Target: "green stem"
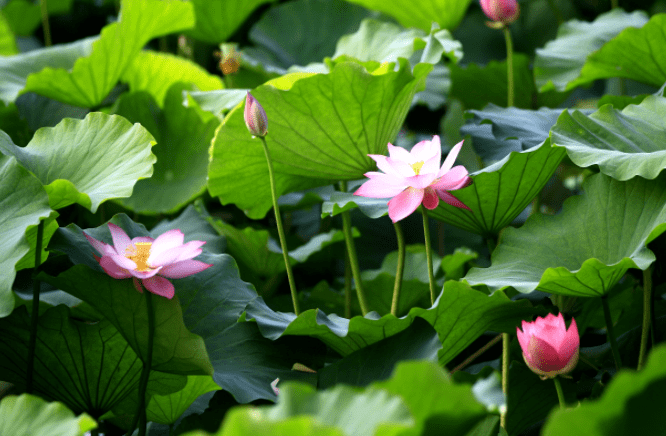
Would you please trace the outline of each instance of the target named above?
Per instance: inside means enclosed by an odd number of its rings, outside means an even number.
[[[467,358],[461,363],[450,371],[450,375],[458,371],[463,369],[477,358],[484,353],[502,339],[502,334],[499,334],[494,338],[474,353]]]
[[[368,305],[362,283],[358,259],[352,233],[350,211],[345,211],[341,213],[343,224],[343,230],[350,264],[359,302],[363,316],[365,316],[368,312]],[[340,181],[341,191],[346,192],[347,189],[346,182]]]
[[[399,223],[395,221],[394,226],[396,234],[398,246],[398,260],[392,300],[391,312],[394,316],[398,317],[398,308],[401,288],[405,263],[405,254],[406,250],[403,233]]]
[[[514,106],[514,85],[513,62],[513,45],[511,35],[509,30],[507,26],[503,26],[503,30],[505,38],[507,55],[506,59],[507,61],[507,80],[508,84],[507,89],[507,107],[511,107]]]
[[[351,263],[349,257],[347,253],[345,253],[345,260],[344,283],[345,311],[345,317],[349,319],[351,318],[351,308],[352,294],[351,290],[352,286],[352,280]]]
[[[508,392],[509,380],[510,346],[510,337],[508,333],[502,333],[502,375],[501,373],[502,381],[502,390],[505,396],[505,401],[508,406]],[[505,413],[501,413],[500,422],[501,427],[506,429],[506,410]]]
[[[567,408],[566,407],[566,403],[564,397],[564,396],[559,377],[555,376],[557,377],[552,378],[555,385],[558,397],[559,402],[561,409]]]
[[[273,204],[280,242],[287,273],[290,288],[294,311],[297,316],[300,314],[296,287],[290,262],[286,243],[286,239],[282,223],[278,202],[274,178],[274,175],[272,163],[267,145],[264,137],[260,137],[263,145],[269,171],[269,177]]]
[[[614,330],[610,310],[606,296],[602,296],[601,298],[607,330],[608,339],[610,343],[612,352],[614,358],[616,370],[620,369],[622,365],[618,347],[614,333]]]
[[[421,208],[423,219],[424,236],[425,242],[425,248],[427,259],[427,264],[429,280],[429,286],[430,290],[431,302],[434,306],[435,298],[435,282],[433,270],[433,264],[431,244],[429,226],[429,221],[426,208],[421,205]]]
[[[131,436],[138,422],[139,424],[139,436],[144,436],[146,433],[146,404],[145,404],[147,385],[149,380],[152,363],[153,344],[154,338],[155,318],[152,301],[152,295],[148,290],[144,290],[144,294],[146,298],[146,306],[148,321],[147,349],[139,384],[139,401],[136,414],[128,432],[126,436]]]
[[[497,245],[497,242],[495,238],[490,237],[486,239],[487,247],[489,251],[489,255],[491,256],[495,249]]]
[[[37,235],[35,251],[35,263],[33,271],[33,295],[30,332],[28,350],[26,392],[32,394],[33,386],[34,360],[36,346],[39,312],[40,290],[41,283],[37,278],[38,270],[41,263],[41,256],[43,240],[44,221],[40,220],[37,229]]]
[[[647,347],[651,323],[652,284],[651,267],[648,267],[643,273],[643,288],[644,293],[643,298],[643,320],[638,365],[637,370],[642,369],[645,363],[647,352]]]
[[[48,17],[48,12],[47,7],[46,0],[40,0],[40,5],[42,25],[43,29],[44,39],[44,43],[46,47],[52,46],[52,41],[51,37],[50,28]]]

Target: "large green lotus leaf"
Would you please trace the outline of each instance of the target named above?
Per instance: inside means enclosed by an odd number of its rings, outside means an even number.
[[[527,293],[536,289],[562,295],[591,297],[605,295],[629,268],[645,269],[653,263],[656,255],[645,246],[666,230],[666,172],[654,180],[648,180],[638,177],[625,182],[618,181],[602,174],[592,175],[583,184],[584,194],[566,200],[561,213],[555,216],[532,215],[520,229],[507,228],[501,236],[500,242],[493,254],[491,268],[473,268],[464,279],[473,285],[482,283],[494,289],[513,287],[520,292]]]
[[[222,89],[213,91],[199,91],[187,92],[187,97],[184,103],[187,107],[195,104],[203,110],[210,112],[222,120],[224,119],[226,113],[235,107],[245,99],[248,90],[244,89]]]
[[[598,165],[601,172],[619,180],[625,180],[638,176],[649,179],[655,179],[666,166],[666,98],[657,96],[648,96],[638,105],[629,105],[621,111],[615,109],[610,105],[604,106],[597,111],[587,116],[577,111],[571,113],[564,111],[552,129],[551,140],[554,144],[565,147],[570,158],[576,165],[583,167]]]
[[[433,66],[421,63],[415,67],[413,76],[406,60],[401,60],[399,71],[393,71],[392,64],[386,64],[369,74],[363,66],[353,62],[336,63],[329,74],[318,74],[302,78],[294,82],[289,90],[280,90],[268,85],[262,85],[253,91],[253,96],[261,103],[267,114],[269,133],[266,139],[273,163],[278,195],[303,189],[330,184],[334,181],[356,179],[376,165],[366,154],[384,154],[389,141],[393,140],[404,120],[415,92],[422,89],[427,74]],[[223,204],[234,203],[251,218],[262,218],[272,205],[265,156],[260,141],[249,133],[243,119],[243,106],[237,106],[227,117],[217,132],[212,145],[208,187],[211,195],[218,196]]]
[[[15,275],[15,266],[27,253],[31,252],[31,245],[26,236],[26,232],[30,227],[38,224],[40,220],[49,217],[51,210],[48,203],[48,197],[40,181],[31,174],[12,157],[0,155],[0,213],[0,269],[4,272],[0,277],[0,318],[6,316],[11,313],[14,306],[14,297],[12,291]],[[13,146],[10,139],[4,132],[0,131],[0,149],[6,141]]]
[[[72,68],[78,58],[87,56],[91,53],[93,44],[98,38],[94,37],[84,39],[68,44],[61,44],[50,47],[38,49],[12,56],[0,57],[0,75],[3,79],[0,83],[0,97],[6,104],[15,101],[21,90],[25,87],[27,78],[30,74],[39,72],[46,67],[61,68],[68,70]]]
[[[87,115],[84,120],[65,119],[54,128],[43,128],[37,131],[27,147],[21,148],[5,142],[0,142],[0,152],[10,155],[14,155],[23,166],[37,176],[47,190],[51,207],[56,209],[77,203],[89,209],[94,213],[102,202],[111,198],[129,196],[137,180],[151,175],[155,157],[151,152],[153,137],[139,124],[132,125],[126,120],[119,116],[94,112]]]
[[[94,43],[91,54],[76,61],[71,71],[63,68],[46,68],[40,72],[28,76],[24,92],[31,91],[65,103],[83,107],[94,108],[101,104],[140,51],[147,42],[156,37],[194,27],[194,11],[191,3],[177,0],[123,0],[121,4],[120,20],[103,28],[99,40]]]
[[[82,436],[88,431],[97,427],[96,422],[86,414],[82,414],[76,417],[73,412],[61,403],[55,402],[49,403],[38,397],[28,394],[23,394],[19,396],[6,396],[0,403],[0,434],[7,435],[56,436]]]
[[[6,17],[13,32],[19,36],[30,36],[41,25],[41,6],[40,2],[33,2],[30,0],[10,0],[2,2],[2,12]],[[50,0],[45,3],[47,10],[49,16],[66,13],[70,10],[73,0]]]
[[[602,436],[616,436],[629,434],[656,435],[666,433],[666,424],[660,414],[666,405],[666,399],[663,395],[666,384],[666,347],[662,344],[651,351],[645,367],[642,371],[621,370],[611,381],[599,400],[582,402],[579,407],[556,410],[548,419],[543,429],[544,436],[569,435]]]
[[[490,102],[503,107],[507,107],[507,66],[506,61],[492,61],[480,68],[477,64],[470,64],[464,67],[453,64],[449,66],[451,71],[451,86],[449,96],[461,101],[467,109],[480,109]],[[530,62],[529,57],[520,53],[516,53],[513,58],[514,76],[514,106],[522,108],[531,108],[533,104],[534,85],[532,75],[529,68]]]
[[[126,94],[120,98],[115,107],[115,111],[133,123],[138,123],[145,127],[154,137],[157,143],[152,150],[157,159],[152,177],[137,181],[131,196],[118,201],[130,210],[145,214],[172,213],[177,211],[205,190],[208,161],[208,148],[220,121],[213,115],[195,108],[187,108],[182,105],[182,92],[184,85],[176,82],[170,89],[164,103],[164,110],[160,109],[154,99],[146,92]]]
[[[412,308],[407,316],[398,319],[390,314],[380,317],[372,311],[367,317],[354,316],[351,320],[332,315],[327,315],[319,310],[307,310],[297,317],[292,313],[273,312],[260,297],[252,301],[247,307],[247,319],[255,319],[263,335],[274,340],[285,335],[305,335],[317,338],[345,357],[353,352],[406,329],[417,316],[423,318],[433,326],[439,335],[443,347],[438,356],[440,365],[445,365],[486,330],[495,330],[513,332],[518,322],[536,312],[526,301],[512,302],[500,291],[490,296],[474,290],[460,282],[450,281],[445,283],[443,291],[431,309]]]
[[[614,9],[609,12],[599,15],[592,23],[576,20],[570,20],[560,26],[555,40],[548,42],[544,48],[536,50],[536,56],[534,62],[534,74],[536,85],[540,92],[552,90],[567,91],[591,82],[598,78],[619,76],[621,71],[613,71],[613,75],[596,77],[581,70],[585,70],[584,65],[589,62],[588,57],[595,57],[599,54],[598,50],[614,38],[627,27],[642,27],[649,19],[643,11],[627,13],[620,9]],[[645,45],[640,45],[640,56],[636,48],[632,48],[632,60],[626,62],[635,62],[638,58],[642,69],[646,61],[646,57],[651,58]],[[613,59],[614,62],[620,62],[620,59]],[[666,78],[657,85],[661,86]],[[659,38],[664,38],[660,33]]]
[[[0,56],[6,56],[18,54],[18,50],[15,38],[13,33],[4,14],[0,12]]]
[[[301,416],[288,418],[275,422],[268,422],[263,419],[255,419],[259,417],[250,410],[244,409],[231,409],[225,416],[223,425],[214,436],[243,436],[247,435],[262,436],[291,436],[295,435],[304,436],[345,436],[342,431],[334,427],[320,423],[315,417],[309,416]],[[183,436],[204,436],[209,434],[198,431],[193,431],[184,434]]]
[[[34,268],[35,262],[35,257],[38,227],[36,224],[28,228],[25,234],[26,239],[30,247],[30,251],[27,252],[15,266],[16,271],[28,268]],[[48,243],[55,232],[59,227],[56,217],[58,216],[57,212],[52,212],[49,218],[45,219],[42,238],[42,250],[40,259],[43,264],[48,258],[48,252],[46,249]]]
[[[373,198],[357,196],[347,192],[333,192],[328,200],[324,201],[322,205],[322,219],[326,216],[335,216],[341,213],[352,209],[357,208],[365,215],[373,219],[381,217],[388,214],[388,201],[391,199],[379,198]]]
[[[164,107],[169,89],[175,84],[179,82],[193,84],[201,91],[209,91],[224,88],[223,82],[219,76],[210,74],[203,68],[190,60],[167,53],[146,50],[139,53],[121,76],[120,80],[128,84],[131,92],[146,91],[157,101],[160,107]]]
[[[267,71],[285,75],[288,68],[295,65],[304,66],[314,62],[319,62],[335,53],[336,43],[343,35],[354,32],[358,29],[360,22],[370,14],[367,10],[340,0],[298,0],[275,6],[266,12],[250,31],[249,38],[257,46],[243,49],[243,59],[252,65],[261,63],[261,67]]]
[[[188,31],[188,34],[197,39],[213,44],[218,44],[226,41],[229,37],[233,35],[236,31],[257,7],[263,4],[272,2],[275,0],[192,0],[196,21],[196,27]]]
[[[346,0],[352,3],[355,3],[370,9],[379,11],[393,17],[401,24],[405,27],[415,27],[427,32],[430,30],[432,22],[438,23],[441,28],[452,30],[459,24],[472,0],[433,0],[426,3],[422,2],[415,2],[408,0]]]
[[[481,235],[485,238],[494,238],[519,215],[547,183],[566,153],[564,148],[551,146],[548,138],[542,145],[522,152],[512,152],[502,160],[472,175],[473,185],[451,193],[471,209],[469,211],[440,202],[438,207],[428,213],[430,217],[446,222],[455,226]]]

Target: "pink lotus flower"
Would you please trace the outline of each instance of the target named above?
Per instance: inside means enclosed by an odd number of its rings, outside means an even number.
[[[462,140],[453,148],[440,168],[441,153],[440,137],[435,135],[431,141],[422,141],[416,144],[410,152],[388,143],[389,157],[381,155],[369,155],[383,172],[369,172],[364,175],[371,179],[367,181],[353,194],[366,197],[383,198],[393,197],[388,204],[389,216],[394,223],[412,214],[422,202],[427,209],[433,209],[437,207],[440,199],[450,205],[470,210],[470,209],[447,191],[460,189],[472,183],[467,170],[461,165],[451,168],[463,144]]]
[[[494,22],[505,24],[509,24],[517,20],[520,11],[519,6],[516,0],[480,0],[481,6],[486,16]]]
[[[578,362],[580,340],[576,323],[573,318],[568,331],[561,313],[557,317],[550,313],[545,318],[539,317],[533,322],[522,321],[522,331],[517,328],[517,336],[523,352],[524,359],[529,368],[543,379],[552,378],[561,374],[566,374],[572,371]]]
[[[137,237],[130,240],[127,234],[119,227],[113,224],[108,224],[113,240],[113,246],[97,240],[88,235],[84,232],[85,237],[103,257],[94,256],[107,274],[116,279],[122,279],[133,277],[134,285],[139,292],[143,292],[141,284],[151,293],[171,299],[174,295],[174,286],[167,278],[182,278],[202,271],[213,265],[191,259],[202,253],[201,247],[206,241],[191,241],[183,245],[184,234],[178,229],[167,231],[155,239],[148,237]]]
[[[267,125],[268,121],[265,111],[259,102],[248,92],[247,93],[244,114],[244,120],[247,127],[251,134],[258,137],[263,137],[267,135]]]

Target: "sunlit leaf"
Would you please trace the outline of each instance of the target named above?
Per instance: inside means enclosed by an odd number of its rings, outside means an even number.
[[[0,56],[7,56],[16,54],[18,51],[14,35],[9,25],[5,15],[0,11]]]
[[[218,44],[227,40],[243,23],[252,12],[260,5],[274,1],[275,0],[192,0],[196,21],[196,26],[187,33],[197,39],[213,44]]]
[[[28,394],[23,394],[19,396],[6,396],[0,403],[0,434],[15,435],[48,436],[82,436],[88,431],[97,427],[96,423],[89,415],[83,414],[77,416],[60,402],[48,403],[38,397]]]

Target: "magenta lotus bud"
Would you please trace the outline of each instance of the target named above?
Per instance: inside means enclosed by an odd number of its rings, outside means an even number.
[[[495,23],[510,24],[517,20],[520,11],[519,6],[516,0],[480,0],[480,3],[485,15]]]
[[[576,323],[573,318],[568,331],[561,313],[557,317],[550,313],[545,318],[539,317],[533,322],[522,321],[522,331],[517,328],[517,335],[523,354],[524,360],[529,368],[544,379],[571,372],[575,367],[578,361],[580,340]]]
[[[244,115],[244,120],[247,127],[251,134],[258,137],[264,137],[267,133],[267,125],[268,123],[266,114],[260,103],[248,92],[247,94]]]

